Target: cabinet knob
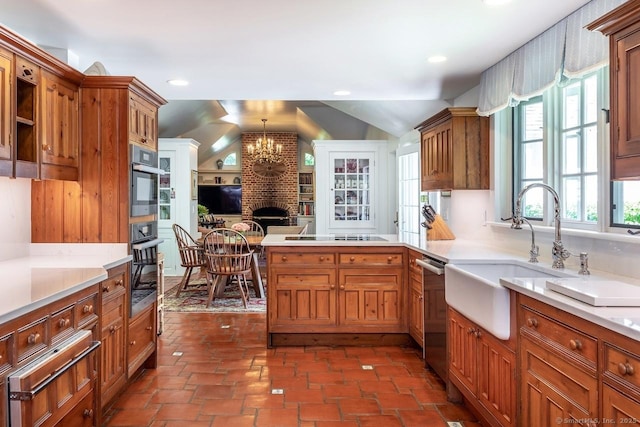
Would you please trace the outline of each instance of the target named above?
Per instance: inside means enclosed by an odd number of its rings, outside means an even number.
[[[136,345],[136,341],[134,340],[130,342],[131,347],[132,346],[135,346]]]
[[[124,280],[122,279],[120,279],[115,282],[116,287],[117,286],[121,286],[120,287],[124,286]]]
[[[39,333],[33,333],[29,335],[27,339],[28,344],[32,345],[37,343],[40,339],[40,337],[41,337]]]
[[[469,327],[467,332],[468,334],[472,334],[475,333],[475,329],[471,327]]]
[[[103,293],[107,293],[111,290],[109,285],[105,284],[104,284],[102,288]]]
[[[115,333],[116,329],[115,325],[111,325],[109,328],[109,330],[111,334]]]
[[[387,259],[387,262],[390,263],[393,261],[393,257],[391,256],[390,255]]]
[[[42,150],[46,152],[50,151],[50,147],[49,145],[45,143],[46,144],[42,144]]]
[[[330,287],[331,290],[334,290],[335,289],[335,285],[333,284],[331,284]]]
[[[83,417],[86,418],[92,418],[93,416],[93,410],[91,409],[85,409],[83,412]]]
[[[320,263],[321,262],[325,260],[325,257],[324,256],[320,256],[319,259]]]
[[[355,261],[355,257],[351,256],[353,257],[350,257],[349,261],[350,259],[350,262],[354,262]]]
[[[65,318],[58,320],[58,324],[60,328],[68,327],[70,324],[70,319],[63,319]]]
[[[576,339],[573,339],[569,341],[569,346],[571,350],[582,350],[582,344],[580,340]]]
[[[618,368],[620,375],[625,376],[629,375],[629,376],[633,375],[635,370],[634,369],[633,365],[627,362],[628,363],[619,363]]]
[[[93,311],[93,305],[89,304],[83,306],[83,310],[81,311],[85,314],[94,312]]]
[[[287,261],[287,257],[286,256],[282,256],[281,258],[282,262],[286,262]]]
[[[526,322],[529,327],[535,328],[538,326],[538,322],[537,319],[533,318],[528,318]]]
[[[147,326],[145,329],[149,331],[152,330],[152,326]]]
[[[345,288],[345,286],[344,285],[340,285],[339,288],[340,290],[344,290]]]

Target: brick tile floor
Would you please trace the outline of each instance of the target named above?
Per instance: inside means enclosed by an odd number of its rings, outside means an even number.
[[[447,402],[442,382],[430,371],[425,369],[417,349],[393,347],[284,347],[266,349],[265,313],[167,313],[164,333],[158,339],[158,369],[144,371],[105,413],[105,426],[199,427],[369,427],[447,427],[446,421],[459,421],[466,427],[481,426],[464,406]],[[361,365],[372,365],[374,370],[363,370]],[[284,394],[272,394],[272,389],[282,389]]]

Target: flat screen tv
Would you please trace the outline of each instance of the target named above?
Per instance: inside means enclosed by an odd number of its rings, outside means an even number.
[[[216,215],[241,215],[242,211],[242,207],[241,203],[242,193],[241,185],[198,185],[198,203],[207,207],[210,213]]]

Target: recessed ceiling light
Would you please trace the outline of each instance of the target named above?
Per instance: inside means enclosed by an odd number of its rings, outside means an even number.
[[[177,86],[186,86],[190,83],[186,80],[178,79],[172,79],[167,81],[170,85]]]
[[[351,92],[347,90],[338,90],[334,92],[333,95],[338,96],[347,96],[351,94]]]
[[[490,6],[494,6],[503,5],[508,3],[512,1],[510,0],[482,0],[486,5]]]
[[[444,62],[448,59],[444,56],[440,55],[436,55],[428,58],[428,62],[433,63],[439,63]]]

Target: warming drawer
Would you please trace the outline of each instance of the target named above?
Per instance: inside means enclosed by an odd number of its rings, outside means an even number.
[[[49,350],[40,357],[9,376],[9,402],[11,426],[53,426],[62,422],[68,425],[95,425],[94,400],[86,396],[92,396],[95,385],[95,357],[91,357],[91,353],[97,349],[101,342],[93,341],[91,331],[83,330]],[[74,420],[69,419],[70,416],[78,418]]]

